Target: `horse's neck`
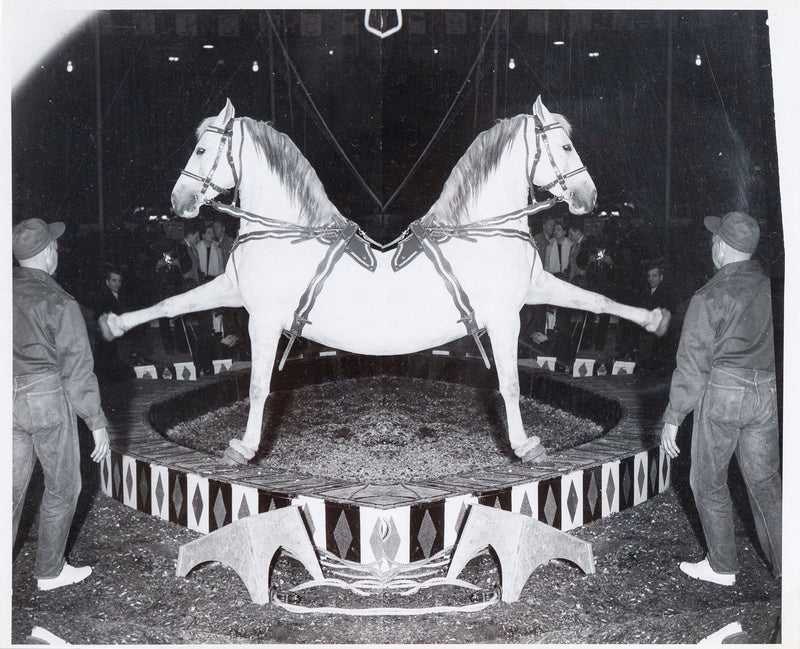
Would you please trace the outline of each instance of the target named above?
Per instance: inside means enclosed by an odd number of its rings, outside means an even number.
[[[470,203],[468,221],[474,222],[513,212],[527,205],[529,192],[526,171],[531,162],[526,162],[526,153],[523,139],[518,136],[499,160],[495,168],[475,192]],[[517,227],[522,230],[527,230],[527,220],[521,219],[504,227]]]

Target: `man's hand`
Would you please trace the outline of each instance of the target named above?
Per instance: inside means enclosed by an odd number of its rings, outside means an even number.
[[[673,459],[677,457],[680,451],[676,443],[676,440],[678,429],[677,425],[665,422],[661,434],[661,446],[669,457]]]
[[[95,447],[91,455],[92,460],[99,463],[109,455],[110,451],[110,444],[108,435],[105,427],[92,432],[95,444]]]

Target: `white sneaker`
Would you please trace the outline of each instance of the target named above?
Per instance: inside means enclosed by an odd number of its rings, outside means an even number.
[[[680,570],[691,577],[725,586],[730,586],[735,584],[735,574],[719,573],[713,570],[710,565],[706,557],[702,561],[694,563],[684,562],[680,562]]]
[[[38,589],[45,591],[77,583],[85,579],[91,575],[92,571],[91,566],[75,567],[65,563],[61,572],[57,577],[37,579]]]

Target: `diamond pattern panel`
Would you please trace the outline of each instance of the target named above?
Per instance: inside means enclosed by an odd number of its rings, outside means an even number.
[[[538,500],[539,504],[537,516],[538,520],[558,529],[561,529],[561,477],[554,478],[541,481],[538,485]]]
[[[165,466],[151,465],[152,501],[152,513],[160,518],[164,520],[169,520],[169,505],[168,486],[169,482],[168,471]]]
[[[357,508],[342,507],[335,504],[326,502],[326,548],[335,555],[350,561],[360,561],[360,529],[359,512]]]
[[[583,488],[583,518],[584,524],[598,519],[602,517],[602,469],[600,466],[585,469],[582,476]]]
[[[582,524],[582,487],[581,472],[573,472],[562,477],[562,516],[561,529],[565,531],[576,528]]]
[[[423,560],[443,550],[445,537],[444,529],[445,513],[445,502],[440,502],[424,505],[411,505],[410,524],[410,536],[411,540],[410,555],[410,561]]]
[[[111,454],[111,494],[114,499],[120,502],[124,502],[122,488],[122,466],[123,456],[115,452]]]
[[[603,503],[602,516],[605,517],[612,513],[619,512],[619,491],[618,487],[619,481],[619,461],[613,461],[602,465],[602,474],[603,478],[602,489],[602,495]]]
[[[187,494],[186,474],[172,469],[168,469],[169,481],[168,485],[169,501],[169,521],[187,527]]]
[[[670,458],[660,449],[660,459],[661,457],[659,476],[659,487],[660,491],[663,491],[670,486],[670,468],[671,470]]]
[[[232,512],[232,503],[231,484],[210,479],[208,488],[210,508],[209,523],[209,533],[231,523],[233,519]]]
[[[151,470],[150,466],[146,461],[140,460],[136,460],[136,473],[137,495],[137,510],[147,513],[151,513]]]
[[[659,493],[659,454],[660,448],[656,447],[648,451],[648,474],[647,499],[650,499]]]
[[[124,504],[131,507],[135,507],[136,505],[135,473],[135,461],[128,456],[123,456],[124,490],[123,500]]]
[[[108,496],[112,496],[111,480],[110,479],[111,473],[110,469],[112,458],[115,453],[112,451],[106,459],[102,462],[101,469],[101,484],[103,493]]]
[[[632,456],[621,460],[619,466],[619,511],[622,511],[634,505],[634,486],[635,482],[634,469],[634,462],[635,458]]]

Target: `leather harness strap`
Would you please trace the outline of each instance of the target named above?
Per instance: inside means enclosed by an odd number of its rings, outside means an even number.
[[[475,341],[486,367],[490,369],[488,358],[480,340],[480,335],[485,331],[477,327],[475,314],[468,297],[453,271],[451,265],[442,252],[439,244],[455,238],[474,242],[476,237],[500,236],[519,239],[527,242],[536,247],[529,233],[525,233],[517,229],[499,227],[507,223],[540,212],[553,206],[559,199],[552,198],[526,207],[511,213],[494,217],[462,226],[424,225],[421,220],[414,221],[396,242],[397,249],[392,260],[392,267],[395,272],[406,266],[423,252],[431,262],[447,288],[461,317],[458,321],[464,324],[468,333]]]

